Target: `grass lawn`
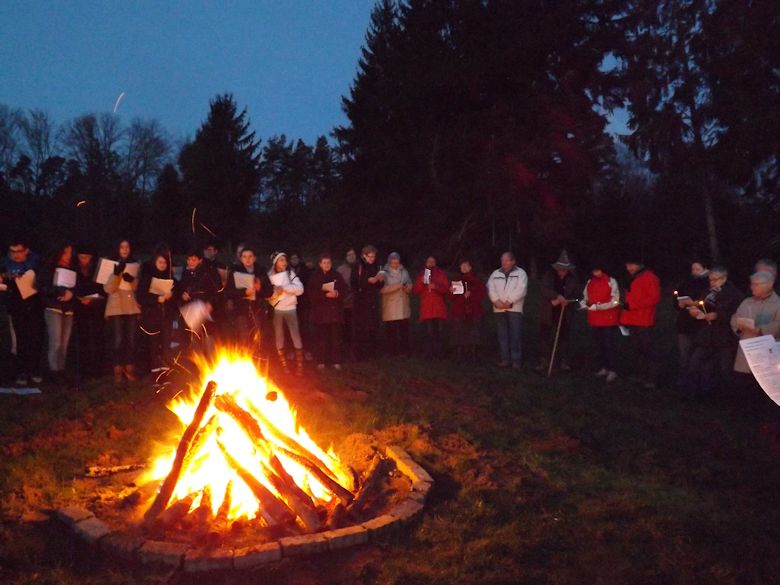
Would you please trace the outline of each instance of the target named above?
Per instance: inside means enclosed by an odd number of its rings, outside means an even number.
[[[282,383],[309,432],[322,443],[365,440],[403,445],[438,481],[422,519],[409,530],[406,539],[282,565],[253,575],[228,575],[215,583],[403,583],[410,584],[507,583],[772,583],[780,581],[780,458],[772,443],[780,410],[766,399],[735,396],[706,403],[683,402],[675,390],[644,391],[624,381],[606,387],[584,369],[547,380],[528,370],[517,372],[496,369],[489,363],[461,364],[412,360],[351,365],[341,373],[313,374],[303,382]],[[102,379],[77,392],[51,392],[39,397],[0,396],[0,583],[188,583],[184,575],[142,574],[101,562],[40,514],[67,501],[100,496],[81,479],[86,464],[115,464],[144,461],[152,447],[151,441],[178,433],[178,424],[146,383],[121,389]]]

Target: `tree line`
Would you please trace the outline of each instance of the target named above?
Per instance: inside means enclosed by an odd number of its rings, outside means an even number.
[[[778,154],[780,150],[780,4],[770,0],[380,0],[374,7],[354,80],[342,99],[346,122],[312,144],[278,135],[263,142],[252,130],[249,116],[229,94],[216,96],[194,138],[176,146],[155,121],[135,120],[125,127],[113,114],[89,114],[57,127],[44,112],[0,108],[0,229],[25,226],[43,240],[86,232],[103,245],[119,233],[137,234],[142,246],[161,239],[179,247],[212,233],[225,243],[252,238],[260,247],[295,246],[309,253],[372,241],[382,248],[398,248],[409,260],[433,251],[452,261],[464,253],[491,264],[499,251],[512,248],[533,271],[566,247],[583,263],[598,256],[617,265],[628,248],[667,274],[697,255],[740,267],[778,250]],[[606,129],[611,112],[627,110],[629,135],[613,139]]]

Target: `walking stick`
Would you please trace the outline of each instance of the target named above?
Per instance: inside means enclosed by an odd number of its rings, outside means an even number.
[[[557,327],[554,343],[551,356],[549,362],[547,377],[549,378],[551,375],[560,335],[564,314],[566,308],[570,302],[578,302],[578,298],[574,300],[568,300],[562,305]]]

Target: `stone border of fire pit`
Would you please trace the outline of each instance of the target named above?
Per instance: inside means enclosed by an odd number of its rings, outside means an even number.
[[[285,537],[273,542],[235,549],[226,547],[205,550],[193,548],[186,544],[152,540],[116,532],[86,509],[75,506],[67,506],[56,511],[56,517],[71,529],[82,540],[120,559],[138,562],[145,565],[161,565],[174,568],[180,568],[191,573],[219,570],[247,570],[274,563],[282,559],[344,549],[374,541],[390,534],[413,520],[422,512],[425,500],[434,482],[431,476],[399,446],[390,446],[385,449],[385,455],[394,462],[398,470],[413,483],[406,499],[385,514],[357,525],[305,535]]]

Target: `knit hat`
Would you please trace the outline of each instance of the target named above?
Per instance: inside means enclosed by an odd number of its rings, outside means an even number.
[[[555,270],[560,269],[569,271],[573,271],[576,267],[572,262],[571,264],[568,254],[566,250],[563,250],[560,254],[557,261],[551,265]]]
[[[396,252],[393,252],[388,255],[387,261],[388,265],[390,261],[395,260],[401,261],[401,258],[400,254]]]
[[[767,271],[760,271],[755,273],[750,276],[750,280],[755,282],[764,283],[774,283],[775,280],[774,275]]]
[[[270,260],[271,258],[271,267],[274,268],[279,258],[283,257],[287,258],[287,254],[285,252],[277,251],[276,251],[271,254]]]

